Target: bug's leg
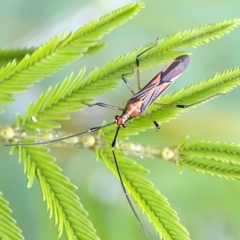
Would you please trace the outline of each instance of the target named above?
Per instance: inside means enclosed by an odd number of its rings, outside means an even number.
[[[139,57],[146,52],[155,47],[158,45],[158,39],[157,37],[156,43],[152,46],[148,48],[136,56],[136,60],[137,72],[137,78],[138,90],[142,89],[141,88],[140,83],[140,59]],[[135,95],[135,93],[129,83],[126,77],[126,75],[129,75],[134,73],[134,69],[133,68],[131,73],[122,74],[122,78],[125,83],[133,95]]]
[[[134,73],[134,69],[132,67],[132,71],[133,72],[129,73],[122,74],[121,78],[122,76],[122,79],[127,86],[129,90],[130,90],[133,95],[135,95],[135,92],[133,90],[126,77],[126,75],[132,75]]]
[[[127,86],[130,91],[132,94],[133,95],[135,95],[135,92],[133,90],[126,77],[126,75],[132,75],[134,73],[134,69],[132,67],[132,71],[133,72],[127,73],[122,74],[122,79]]]
[[[217,96],[225,95],[227,93],[220,93],[216,94],[201,100],[191,104],[185,104],[187,105],[181,104],[177,104],[176,107],[179,108],[187,108],[198,104],[208,100]]]
[[[150,119],[153,123],[157,129],[160,129],[160,126],[154,119],[151,115],[150,113],[146,112],[146,114]]]
[[[156,43],[152,46],[148,48],[136,56],[136,60],[137,72],[137,79],[138,89],[141,90],[140,77],[140,56],[142,55],[151,49],[157,46],[158,44],[158,39],[157,37]]]
[[[75,137],[89,133],[95,132],[101,129],[105,128],[114,124],[116,124],[116,121],[109,123],[105,125],[91,128],[88,130],[74,134],[61,138],[48,141],[36,143],[24,143],[8,144],[4,145],[7,146],[26,146],[39,145],[43,145],[55,142],[57,142],[71,138]]]
[[[147,236],[147,233],[144,227],[133,206],[126,189],[124,184],[123,181],[120,170],[117,160],[117,158],[115,152],[115,147],[117,138],[120,128],[120,126],[119,126],[116,131],[115,136],[112,143],[112,152],[114,160],[114,161],[117,171],[118,176],[124,193],[130,206],[130,207],[134,214],[137,220],[146,236]]]
[[[216,94],[201,100],[191,104],[172,104],[158,103],[154,103],[154,105],[156,105],[166,107],[184,108],[186,108],[196,105],[212,98],[217,97],[215,96],[225,95],[225,93],[220,93]]]
[[[91,104],[83,103],[89,107],[97,106],[104,107],[117,110],[122,110],[123,112],[124,109],[119,107],[107,104],[100,102],[96,102],[98,103]]]

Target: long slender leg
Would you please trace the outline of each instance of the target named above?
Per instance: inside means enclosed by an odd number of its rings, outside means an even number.
[[[139,57],[146,52],[155,47],[158,45],[158,40],[157,38],[156,44],[155,44],[152,46],[148,48],[136,56],[136,60],[137,72],[137,78],[138,86],[138,90],[141,90],[140,81],[140,59]],[[122,78],[125,83],[128,87],[130,91],[131,91],[134,96],[135,94],[135,93],[129,83],[126,77],[124,76],[131,74],[135,73],[134,72],[133,70],[131,73],[122,74]]]
[[[137,72],[137,76],[138,90],[141,90],[140,77],[140,56],[142,55],[151,49],[157,46],[158,44],[158,39],[157,37],[156,43],[152,46],[148,48],[136,56],[136,60]]]
[[[160,129],[160,126],[154,119],[151,115],[150,113],[146,112],[146,114],[150,119],[153,123],[157,129]]]
[[[126,75],[129,75],[134,73],[134,71],[130,73],[128,73],[122,74],[122,78],[124,82],[127,86],[133,95],[135,95],[135,93],[129,83],[126,77]]]
[[[167,107],[183,108],[187,108],[198,104],[205,101],[217,96],[224,95],[226,94],[224,93],[220,93],[216,94],[201,100],[191,104],[172,104],[158,103],[154,103],[154,105],[162,106]]]
[[[173,104],[157,103],[152,103],[155,105],[166,107],[182,108],[187,108],[198,104],[214,97],[220,95],[225,95],[223,94],[218,94],[214,95],[199,101],[191,104],[185,105],[187,104]],[[147,112],[147,114],[152,121],[158,130],[159,128],[160,130],[160,125],[153,119],[151,115]]]
[[[158,40],[157,38],[156,44],[155,44],[152,46],[148,48],[136,56],[136,60],[137,72],[137,78],[138,90],[141,90],[140,81],[140,59],[139,57],[146,52],[155,47],[158,45]],[[131,73],[122,74],[122,78],[125,83],[128,87],[130,91],[131,91],[134,96],[135,94],[135,93],[129,83],[126,77],[124,76],[131,74],[135,73],[134,72],[133,70]]]
[[[125,109],[118,107],[108,104],[107,104],[100,102],[96,102],[98,103],[91,104],[83,103],[89,107],[97,106],[109,108],[117,110],[122,110],[122,111]]]
[[[61,138],[57,139],[44,142],[36,143],[25,143],[9,144],[4,145],[6,146],[26,146],[39,145],[43,145],[51,143],[60,141],[64,140],[78,136],[83,135],[89,133],[95,132],[101,129],[105,128],[114,124],[116,124],[116,121],[109,123],[105,125],[91,128],[89,130],[81,132],[74,134]]]
[[[133,212],[142,229],[146,236],[147,236],[147,233],[144,227],[133,206],[126,189],[124,184],[123,181],[119,167],[116,156],[115,152],[114,148],[115,150],[116,141],[120,128],[121,127],[118,127],[114,138],[112,144],[112,150],[114,161],[116,167],[120,182],[122,186],[123,191],[126,197],[131,209]]]

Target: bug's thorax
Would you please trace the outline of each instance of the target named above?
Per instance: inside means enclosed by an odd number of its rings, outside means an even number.
[[[115,116],[115,117],[117,125],[122,127],[126,127],[126,122],[130,119],[138,116],[141,115],[142,112],[141,108],[142,104],[142,101],[141,100],[135,101],[134,102],[130,99],[127,104],[122,115],[118,116],[119,115]]]

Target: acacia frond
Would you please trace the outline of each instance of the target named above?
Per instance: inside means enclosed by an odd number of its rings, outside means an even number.
[[[0,239],[9,240],[23,240],[24,238],[21,233],[21,231],[16,225],[16,221],[12,218],[11,213],[12,212],[8,205],[10,204],[3,198],[1,191],[0,193]]]
[[[19,147],[19,161],[24,163],[24,173],[27,175],[28,187],[32,186],[36,175],[40,183],[43,194],[43,200],[47,202],[47,208],[49,211],[50,219],[54,214],[55,220],[55,224],[58,224],[59,237],[65,228],[69,239],[90,239],[94,240],[99,239],[97,236],[92,224],[87,218],[88,213],[83,207],[79,200],[78,196],[73,192],[78,188],[72,184],[67,177],[60,173],[61,169],[57,165],[53,163],[55,159],[48,154],[48,149],[40,146],[31,146],[27,147]]]
[[[229,33],[230,32],[240,24],[240,18],[235,19],[221,21],[213,24],[208,24],[204,26],[190,30],[185,31],[177,33],[163,39],[160,43],[162,47],[168,46],[170,50],[172,47],[176,48],[176,47],[180,48],[191,47],[196,47],[203,44],[208,43],[213,40],[219,39],[221,37]]]
[[[184,143],[179,146],[179,164],[183,166],[187,167],[195,171],[210,175],[215,176],[222,178],[229,179],[240,180],[240,145],[235,144],[231,143],[221,142],[199,141],[200,142],[188,143]]]
[[[15,92],[23,91],[37,81],[39,81],[44,77],[53,73],[71,62],[88,54],[91,54],[101,49],[104,45],[97,42],[102,36],[134,16],[143,6],[143,4],[132,3],[111,13],[106,15],[99,19],[91,22],[73,33],[67,35],[64,33],[60,34],[38,48],[31,55],[27,55],[18,63],[15,59],[0,70],[0,104],[10,104],[14,99],[10,93]]]
[[[10,62],[14,60],[17,62],[18,62],[24,58],[25,56],[25,55],[29,54],[29,55],[33,53],[35,49],[35,48],[31,47],[33,48],[25,48],[11,49],[3,48],[5,49],[0,49],[0,67],[1,67]]]
[[[115,150],[118,157],[118,164],[121,171],[121,175],[123,179],[124,184],[127,190],[138,205],[147,216],[150,222],[154,227],[158,233],[160,237],[166,240],[190,240],[189,234],[185,228],[181,225],[178,217],[176,212],[172,209],[164,196],[156,189],[150,181],[138,174],[149,172],[143,167],[132,160],[126,157],[119,151]],[[118,174],[115,165],[112,160],[112,153],[111,148],[106,147],[98,149],[96,151],[97,156],[102,159],[107,166],[112,171],[114,175],[118,178]]]
[[[224,35],[228,33],[240,24],[240,19],[234,19],[232,20],[224,21],[189,30],[183,32],[179,32],[166,38],[159,40],[157,46],[148,51],[141,56],[141,71],[151,67],[156,66],[163,63],[171,60],[182,54],[186,54],[188,52],[180,51],[176,52],[179,48],[188,47],[194,47],[208,42],[219,38]],[[92,97],[94,97],[104,93],[116,87],[117,84],[122,81],[121,74],[131,72],[133,67],[135,64],[135,59],[137,55],[145,50],[149,47],[154,46],[155,43],[151,43],[141,47],[130,54],[126,54],[119,57],[113,60],[106,64],[103,68],[99,69],[94,69],[86,78],[83,82],[82,87],[86,93],[92,93]]]
[[[31,131],[36,131],[36,129],[43,130],[50,130],[54,128],[59,128],[61,124],[59,124],[53,120],[65,120],[70,118],[68,114],[65,113],[69,112],[78,111],[81,106],[81,102],[80,105],[78,99],[78,94],[77,90],[81,82],[82,77],[84,73],[84,69],[78,74],[72,82],[73,73],[70,77],[66,78],[61,85],[56,85],[54,89],[50,88],[43,94],[42,94],[35,104],[31,103],[27,109],[23,119],[19,121],[20,126],[24,126],[28,131],[33,130]],[[34,115],[34,120],[32,119]]]

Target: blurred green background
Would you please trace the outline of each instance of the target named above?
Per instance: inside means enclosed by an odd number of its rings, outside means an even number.
[[[15,112],[24,113],[29,102],[36,99],[49,86],[61,81],[73,71],[77,73],[85,65],[89,71],[96,66],[102,66],[112,59],[121,54],[127,53],[141,46],[173,33],[215,22],[239,17],[240,2],[236,0],[229,1],[221,0],[203,1],[149,0],[145,1],[146,7],[136,17],[104,37],[102,41],[108,43],[108,48],[93,56],[76,62],[31,88],[29,92],[16,94],[17,103],[5,108],[5,114],[1,116],[0,124],[10,125],[14,123]],[[175,166],[163,161],[145,158],[141,159],[136,157],[135,160],[152,170],[148,177],[168,200],[173,208],[177,211],[182,223],[190,232],[192,239],[199,240],[216,239],[221,240],[240,239],[240,230],[239,226],[240,218],[240,183],[236,181],[228,181],[196,173],[186,169],[180,174]],[[159,239],[153,228],[147,221],[146,217],[138,211],[150,236],[146,238],[137,223],[128,205],[120,185],[101,161],[97,162],[93,153],[87,150],[54,148],[52,151],[63,171],[79,189],[77,192],[83,204],[90,214],[89,218],[93,223],[101,239]],[[0,2],[1,35],[0,40],[0,47],[26,47],[37,46],[64,30],[68,31],[75,30],[84,24],[133,1],[80,1],[48,0],[36,1],[11,0]],[[176,119],[162,125],[161,131],[151,130],[131,138],[132,141],[159,146],[169,146],[177,144],[184,139],[186,135],[190,135],[190,141],[201,140],[224,141],[240,143],[240,126],[239,101],[240,87],[225,96],[219,97],[197,108],[192,109],[180,116]],[[40,187],[36,180],[32,189],[27,189],[26,182],[22,164],[17,164],[17,156],[8,156],[8,148],[0,146],[1,155],[0,164],[0,189],[8,201],[13,212],[13,216],[22,230],[26,240],[57,239],[57,229],[54,225],[53,219],[49,220],[45,202],[43,202]],[[169,93],[228,69],[240,66],[240,27],[221,39],[193,50],[190,65],[187,70],[168,92]],[[116,112],[107,109],[97,108],[93,111],[86,108],[83,111],[73,114],[71,121],[63,122],[63,129],[68,132],[75,132],[100,125],[103,120],[111,121]],[[131,94],[123,83],[119,88],[96,100],[123,107]],[[163,66],[142,73],[142,82],[147,83]],[[131,85],[136,86],[135,79],[131,79]],[[67,239],[65,235],[60,239]]]

